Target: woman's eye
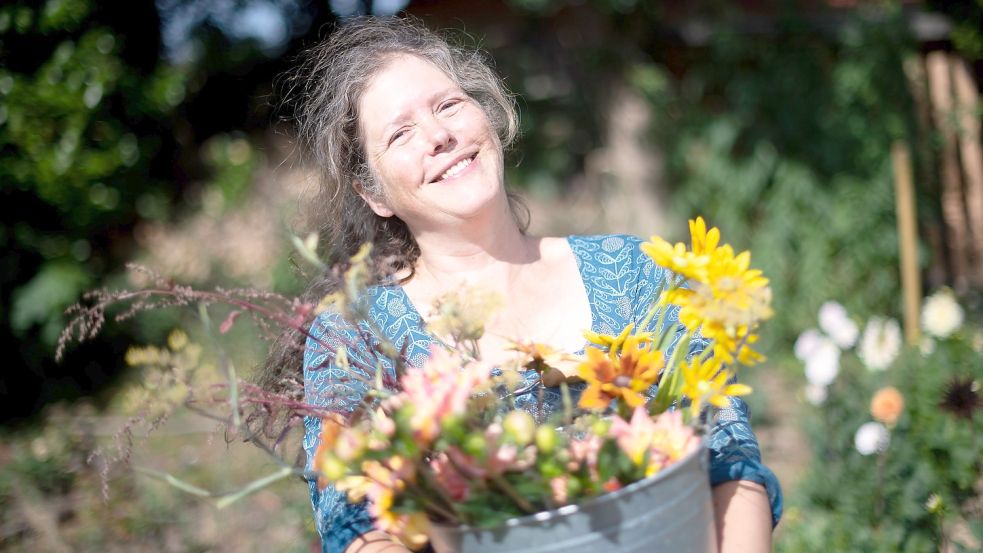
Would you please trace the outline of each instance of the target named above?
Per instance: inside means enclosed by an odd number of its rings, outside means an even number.
[[[456,99],[450,100],[445,102],[439,106],[438,111],[443,112],[447,112],[452,110],[460,106],[461,101]]]
[[[390,138],[389,143],[392,144],[396,142],[407,135],[408,135],[409,129],[403,128],[396,131]]]

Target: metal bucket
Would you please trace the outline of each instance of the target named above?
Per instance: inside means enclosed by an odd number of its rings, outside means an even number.
[[[432,525],[430,535],[431,545],[437,553],[511,553],[584,552],[717,553],[714,519],[708,473],[708,452],[703,445],[669,468],[652,477],[632,484],[620,490],[590,499],[585,502],[506,521],[503,525],[490,529],[476,529],[466,526]]]

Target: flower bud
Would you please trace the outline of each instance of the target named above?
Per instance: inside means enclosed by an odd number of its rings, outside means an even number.
[[[472,433],[466,437],[462,445],[464,451],[469,455],[475,457],[482,457],[485,453],[488,447],[488,444],[483,436],[478,433]]]
[[[520,446],[528,445],[533,439],[536,429],[535,421],[530,414],[524,411],[519,410],[508,413],[502,423],[504,435],[515,443]]]
[[[558,441],[558,435],[555,429],[548,425],[538,427],[536,430],[535,439],[537,448],[542,452],[547,454],[552,452],[556,448]]]
[[[611,425],[611,421],[608,419],[597,419],[592,423],[591,427],[591,431],[594,435],[599,436],[605,436],[607,435]]]
[[[328,454],[321,457],[316,467],[317,470],[322,473],[327,480],[334,483],[344,477],[347,473],[347,465],[336,456]]]

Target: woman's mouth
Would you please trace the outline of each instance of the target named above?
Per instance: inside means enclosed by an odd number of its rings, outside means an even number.
[[[475,154],[467,158],[461,160],[449,168],[434,181],[436,184],[456,177],[460,175],[468,169],[476,158],[477,154]]]

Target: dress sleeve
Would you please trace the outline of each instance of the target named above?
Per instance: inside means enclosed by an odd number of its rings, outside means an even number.
[[[368,359],[368,351],[356,330],[335,313],[324,312],[312,323],[304,354],[305,401],[309,404],[345,414],[350,413],[361,401],[368,389],[368,384],[336,365],[333,351],[344,344],[354,345],[345,348],[349,358],[353,361],[351,370],[367,377],[367,372],[354,368]],[[316,527],[321,538],[323,553],[341,553],[359,536],[373,528],[373,521],[364,502],[353,504],[349,502],[345,494],[337,491],[332,485],[319,489],[315,478],[308,482]],[[311,471],[314,454],[320,442],[321,421],[318,417],[308,416],[305,420],[304,448],[307,455],[306,470]]]
[[[708,446],[710,454],[710,482],[712,486],[735,480],[747,480],[761,484],[766,488],[771,506],[773,526],[777,525],[783,511],[783,499],[780,485],[776,475],[762,462],[759,444],[751,427],[749,409],[746,403],[738,397],[730,397],[730,408],[719,409],[713,415],[713,421],[708,438]],[[643,320],[658,291],[658,286],[670,273],[662,267],[657,266],[638,248],[636,254],[638,277],[633,304],[636,325]],[[666,325],[677,325],[676,333],[666,353],[667,358],[671,355],[686,329],[678,321],[678,308],[669,306],[665,317]],[[708,344],[708,340],[697,335],[690,343],[687,357],[699,354]],[[659,317],[657,313],[649,327],[654,327]]]

